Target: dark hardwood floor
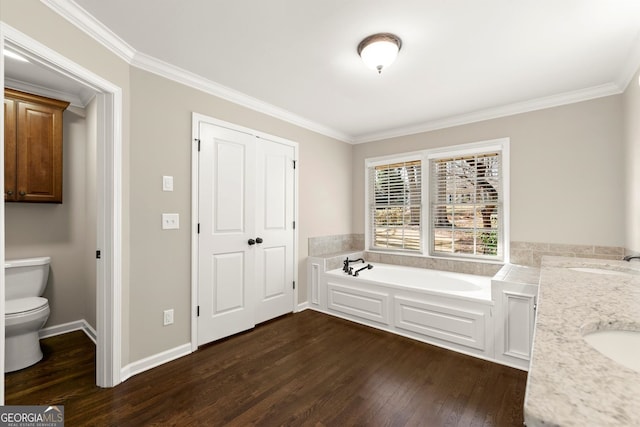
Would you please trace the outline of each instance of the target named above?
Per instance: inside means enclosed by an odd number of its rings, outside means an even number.
[[[42,340],[44,360],[30,368],[5,375],[6,404],[64,404],[66,426],[226,425],[406,426],[521,426],[526,373],[363,326],[316,312],[307,310],[270,321],[248,332],[202,347],[195,353],[133,377],[113,389],[101,389],[95,386],[95,347],[81,331]]]

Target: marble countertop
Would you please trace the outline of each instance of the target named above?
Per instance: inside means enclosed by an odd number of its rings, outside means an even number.
[[[540,269],[535,267],[531,267],[509,264],[505,264],[493,278],[493,280],[496,280],[513,283],[539,285]]]
[[[560,257],[545,257],[542,264],[532,359],[528,376],[524,407],[525,424],[529,427],[540,426],[640,426],[640,373],[625,367],[603,355],[583,340],[583,334],[602,329],[620,329],[630,331],[640,331],[640,262],[634,261],[630,262]],[[570,268],[593,268],[630,273],[621,275],[604,274],[575,270]]]

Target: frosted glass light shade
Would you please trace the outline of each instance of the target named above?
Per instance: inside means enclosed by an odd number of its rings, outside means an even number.
[[[392,64],[395,60],[401,47],[401,40],[395,35],[387,33],[379,33],[366,38],[358,45],[358,52],[364,62],[368,67],[381,73],[383,68],[385,68]]]

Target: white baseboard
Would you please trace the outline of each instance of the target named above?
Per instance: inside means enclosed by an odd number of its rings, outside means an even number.
[[[188,343],[129,364],[121,369],[121,382],[135,375],[176,359],[192,353],[191,344]],[[97,334],[95,330],[85,319],[69,322],[64,324],[47,327],[39,331],[39,338],[43,339],[79,330],[84,332],[96,345],[97,341]]]
[[[187,343],[182,345],[131,363],[125,366],[121,370],[121,381],[123,382],[133,376],[156,367],[192,353],[191,347],[191,343]]]
[[[309,302],[304,302],[302,303],[297,305],[295,312],[300,312],[310,308]]]
[[[81,319],[76,321],[70,322],[64,324],[47,327],[39,331],[39,338],[41,339],[55,336],[79,330],[83,331],[93,342],[95,345],[97,342],[97,334],[94,328],[85,320]]]

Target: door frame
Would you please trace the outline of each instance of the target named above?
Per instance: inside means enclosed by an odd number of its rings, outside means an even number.
[[[191,351],[196,351],[198,347],[198,324],[197,319],[199,267],[198,263],[199,251],[198,239],[199,185],[199,157],[198,143],[200,122],[249,134],[257,138],[265,139],[290,146],[294,148],[294,161],[298,163],[298,143],[296,142],[228,122],[198,113],[192,112],[191,165],[191,198],[192,202],[191,209],[191,303],[192,310],[191,321]],[[294,229],[293,266],[293,273],[294,281],[298,284],[298,231],[299,227],[298,220],[298,184],[299,170],[297,166],[294,170],[294,220],[297,224]],[[292,311],[297,313],[298,286],[295,286],[293,294]]]
[[[97,93],[97,153],[96,176],[97,216],[97,244],[102,256],[97,265],[97,313],[96,384],[101,387],[113,387],[121,382],[122,304],[122,130],[123,100],[122,89],[3,22],[0,22],[0,82],[4,88],[4,46],[11,46],[26,54],[31,59],[90,88]],[[4,204],[0,204],[0,263],[5,264],[5,219]],[[4,187],[4,117],[0,114],[0,186]],[[5,291],[4,274],[0,274],[0,338],[4,343],[4,295]],[[4,404],[4,380],[0,388],[0,403]],[[4,372],[4,352],[0,356],[0,372]]]

